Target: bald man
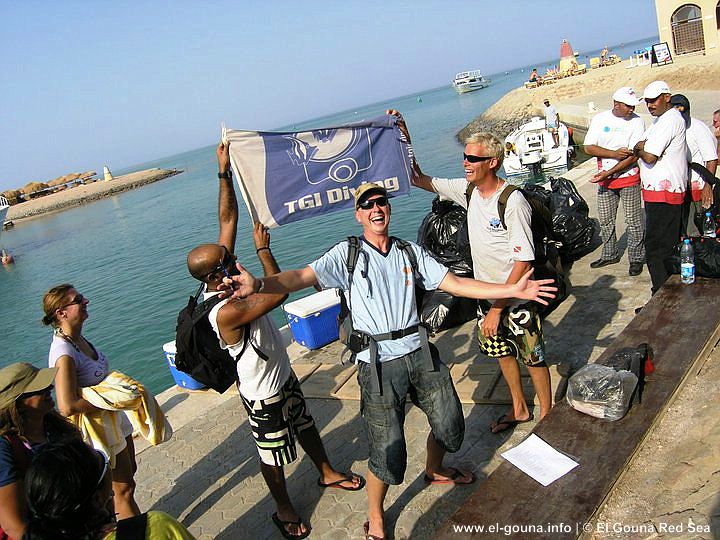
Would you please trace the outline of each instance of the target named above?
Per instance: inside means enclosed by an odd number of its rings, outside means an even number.
[[[269,313],[287,298],[286,294],[261,293],[248,298],[220,300],[206,316],[222,348],[227,351],[236,363],[238,388],[260,456],[260,468],[277,508],[271,519],[286,538],[306,538],[310,533],[310,527],[305,524],[292,505],[286,487],[283,467],[297,459],[296,438],[320,472],[318,486],[325,488],[331,487],[352,491],[362,490],[366,480],[358,474],[337,472],[329,462],[313,419],[308,410],[297,378],[293,371],[281,336]],[[223,278],[237,273],[234,251],[237,230],[238,208],[230,170],[229,144],[221,144],[217,148],[220,184],[219,191],[219,213],[220,233],[218,243],[199,245],[188,254],[187,263],[191,275],[205,284],[204,301],[220,294],[217,288]],[[265,276],[276,274],[280,269],[271,251],[268,229],[256,222],[253,233],[254,243]]]

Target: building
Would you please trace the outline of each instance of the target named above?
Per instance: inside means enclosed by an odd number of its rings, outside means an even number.
[[[681,0],[655,0],[660,42],[667,42],[673,56],[692,53],[714,55],[720,54],[720,0],[695,0],[691,3]]]

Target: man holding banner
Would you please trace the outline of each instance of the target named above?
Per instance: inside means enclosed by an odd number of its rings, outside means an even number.
[[[380,182],[363,184],[354,191],[355,218],[363,228],[355,277],[350,276],[347,264],[349,241],[342,241],[304,268],[284,271],[258,280],[238,263],[239,274],[224,279],[224,286],[232,291],[232,297],[244,298],[256,294],[283,294],[318,285],[322,288],[340,287],[348,295],[353,328],[364,339],[362,347],[355,351],[354,359],[358,366],[358,380],[361,392],[361,412],[368,435],[369,457],[367,482],[369,518],[364,527],[365,538],[384,539],[384,501],[389,485],[402,483],[406,467],[407,453],[403,428],[407,394],[426,415],[432,428],[427,440],[425,481],[430,484],[470,484],[476,479],[471,471],[464,471],[442,464],[445,453],[458,451],[464,438],[464,419],[462,409],[447,368],[440,359],[437,349],[428,345],[426,334],[420,326],[415,299],[415,285],[427,290],[439,288],[454,295],[478,299],[517,298],[546,303],[544,298],[552,298],[554,289],[547,280],[532,281],[528,272],[515,284],[490,284],[454,275],[416,244],[402,241],[389,235],[391,208],[385,184]]]

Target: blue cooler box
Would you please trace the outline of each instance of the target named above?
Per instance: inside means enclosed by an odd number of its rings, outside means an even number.
[[[287,304],[283,308],[286,313],[289,325],[295,341],[311,350],[319,348],[333,341],[338,339],[338,332],[337,319],[340,309],[340,299],[335,289],[329,289]]]
[[[192,390],[197,390],[205,388],[205,385],[197,381],[187,374],[179,370],[175,366],[175,362],[176,348],[175,341],[173,341],[163,345],[163,350],[171,373],[175,381],[178,386]]]

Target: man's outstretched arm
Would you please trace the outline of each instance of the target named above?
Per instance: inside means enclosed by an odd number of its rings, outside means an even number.
[[[514,298],[534,301],[547,305],[547,299],[553,299],[558,288],[552,285],[553,280],[549,279],[539,280],[530,280],[533,271],[531,267],[515,284],[493,284],[469,278],[459,277],[451,272],[447,273],[438,288],[455,296],[477,299],[492,300],[506,298]]]
[[[432,177],[427,175],[422,172],[415,156],[414,155],[412,163],[413,174],[412,181],[413,185],[430,192],[436,192],[432,184]],[[398,127],[407,139],[409,145],[411,142],[410,134],[405,121],[400,112],[394,109],[386,110],[386,114],[392,115],[398,117]]]
[[[227,291],[226,295],[230,295],[234,298],[245,298],[257,293],[272,294],[288,294],[317,284],[317,279],[314,272],[310,266],[300,269],[285,271],[259,279],[254,277],[251,273],[238,263],[237,268],[240,274],[225,278],[219,288]]]
[[[234,253],[237,230],[238,214],[238,205],[231,174],[231,170],[229,152],[229,143],[220,143],[216,150],[219,175],[225,177],[219,178],[219,190],[218,213],[220,231],[218,243],[225,246],[229,252]]]

